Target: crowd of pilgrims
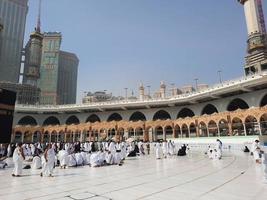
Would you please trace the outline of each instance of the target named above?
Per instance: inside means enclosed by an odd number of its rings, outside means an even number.
[[[36,169],[41,169],[40,176],[52,176],[53,170],[55,166],[60,166],[60,168],[75,167],[79,166],[88,165],[92,167],[98,167],[108,165],[122,165],[124,160],[127,156],[132,157],[144,152],[144,144],[141,142],[137,143],[133,142],[129,144],[125,142],[119,142],[110,141],[106,142],[88,142],[82,143],[78,142],[74,143],[49,143],[43,144],[39,143],[33,144],[24,144],[20,143],[16,144],[9,144],[7,148],[0,148],[2,152],[0,154],[5,155],[13,158],[14,168],[12,175],[15,176],[20,176],[22,172],[23,161],[32,161],[31,165],[26,165],[25,169],[29,168]],[[7,166],[7,163],[3,164]]]
[[[174,156],[186,156],[190,151],[189,145],[183,145],[179,146],[170,140],[159,141],[151,143],[147,142],[145,143],[141,141],[121,142],[115,142],[111,140],[106,142],[88,142],[82,143],[78,142],[74,143],[47,143],[43,144],[39,143],[24,144],[20,143],[16,144],[10,144],[7,146],[0,145],[0,168],[4,168],[9,164],[6,162],[7,158],[12,158],[14,168],[12,176],[22,176],[22,169],[40,169],[41,171],[40,176],[52,176],[54,167],[58,166],[63,169],[70,167],[74,167],[88,165],[91,167],[98,167],[112,165],[116,165],[121,166],[123,163],[126,157],[134,157],[144,155],[149,155],[152,146],[156,159],[163,159]],[[220,160],[222,157],[222,152],[223,146],[221,141],[217,138],[215,145],[209,146],[205,153],[209,159],[216,160]],[[260,156],[261,158],[258,139],[252,145],[250,151],[246,146],[243,152],[251,152],[254,157],[256,162],[260,164]]]
[[[0,146],[0,156],[7,158],[11,157],[14,165],[13,176],[22,176],[22,169],[41,169],[40,176],[52,176],[54,167],[58,166],[63,169],[70,167],[74,167],[88,165],[92,167],[98,167],[110,165],[122,165],[126,157],[134,157],[142,155],[149,155],[152,147],[156,156],[156,159],[167,158],[167,156],[172,156],[176,155],[181,156],[185,156],[189,149],[189,146],[183,145],[178,149],[173,141],[160,141],[152,143],[139,141],[125,142],[115,142],[111,140],[106,142],[88,142],[82,143],[78,142],[74,143],[47,143],[43,144],[39,143],[21,144],[23,143],[11,144],[7,146]],[[0,161],[0,168],[7,166],[7,162]],[[25,165],[25,161],[32,164]]]

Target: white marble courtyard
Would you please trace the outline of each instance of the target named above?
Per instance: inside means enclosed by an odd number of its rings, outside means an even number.
[[[191,153],[191,155],[184,157],[177,157],[161,160],[157,160],[152,156],[145,156],[130,160],[126,160],[124,166],[113,166],[97,168],[91,168],[87,166],[76,168],[70,168],[65,170],[56,168],[54,172],[55,177],[50,178],[46,177],[41,178],[38,171],[24,170],[25,176],[16,178],[11,176],[11,169],[0,170],[1,183],[0,192],[0,200],[34,199],[38,200],[49,199],[80,200],[105,200],[109,199],[116,200],[147,199],[178,200],[176,199],[187,200],[195,199],[204,200],[247,200],[252,199],[263,200],[267,200],[267,184],[263,184],[263,173],[262,166],[254,163],[251,157],[242,153],[239,155],[227,153],[221,161],[213,161],[208,159],[201,153]]]

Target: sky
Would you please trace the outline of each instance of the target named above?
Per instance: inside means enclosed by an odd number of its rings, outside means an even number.
[[[151,86],[151,92],[157,91],[162,80],[170,90],[172,84],[179,88],[185,85],[194,85],[196,77],[199,83],[213,84],[219,82],[218,72],[220,69],[223,81],[244,76],[243,68],[246,49],[247,32],[243,7],[235,0],[207,0],[203,1],[197,0],[43,0],[42,7],[41,21],[42,31],[60,31],[63,36],[61,50],[74,52],[80,59],[78,77],[77,100],[78,104],[86,91],[100,91],[106,90],[116,95],[124,96],[127,87],[130,94],[133,89],[135,95],[138,96],[138,88],[141,82],[145,86]],[[27,41],[30,33],[35,27],[38,9],[38,0],[29,0],[29,10],[27,18],[25,41]],[[267,3],[263,1],[265,14],[267,10]]]

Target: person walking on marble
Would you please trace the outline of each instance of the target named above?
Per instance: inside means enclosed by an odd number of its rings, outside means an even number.
[[[14,151],[13,155],[14,169],[12,175],[12,176],[16,177],[20,177],[22,174],[23,164],[23,160],[25,160],[25,158],[22,147],[22,143],[19,143]]]
[[[46,149],[44,154],[43,157],[43,166],[40,176],[46,175],[52,177],[52,174],[55,162],[55,150],[53,149],[51,144],[48,144],[47,149]]]

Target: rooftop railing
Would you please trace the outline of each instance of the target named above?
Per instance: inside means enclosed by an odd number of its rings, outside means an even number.
[[[88,104],[79,104],[57,105],[29,105],[17,104],[16,107],[21,109],[25,108],[30,109],[57,109],[78,108],[97,107],[113,105],[121,106],[129,104],[148,103],[173,101],[177,100],[181,100],[192,97],[204,95],[209,94],[216,91],[222,90],[227,88],[254,80],[263,78],[263,77],[267,76],[267,72],[264,73],[252,75],[238,78],[227,81],[223,81],[222,83],[215,84],[205,89],[201,90],[194,91],[189,93],[185,93],[177,95],[171,95],[167,96],[164,98],[154,98],[146,99],[142,100],[138,99],[119,100],[102,102],[95,102]]]

